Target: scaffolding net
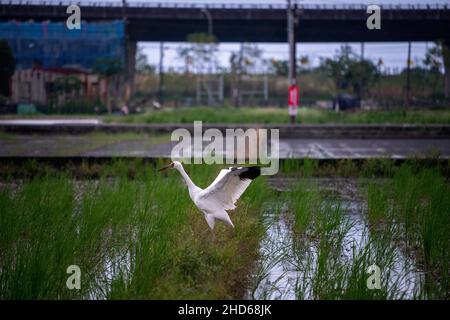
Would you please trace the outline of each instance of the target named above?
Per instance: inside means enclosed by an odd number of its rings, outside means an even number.
[[[37,64],[44,67],[53,67],[72,66],[76,65],[84,68],[91,69],[95,64],[98,58],[117,58],[124,62],[125,50],[125,26],[122,20],[94,23],[81,22],[81,29],[77,29],[69,30],[64,22],[20,22],[16,21],[6,22],[0,22],[0,39],[6,39],[12,49],[16,62],[16,69],[27,69]]]

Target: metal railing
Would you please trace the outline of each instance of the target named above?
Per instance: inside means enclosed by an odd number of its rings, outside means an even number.
[[[175,1],[153,2],[127,2],[126,6],[133,8],[178,8],[182,9],[195,8],[224,9],[286,9],[286,4],[282,3],[241,3],[229,1],[225,2],[179,2]],[[109,2],[95,1],[78,1],[46,0],[0,0],[0,5],[21,5],[26,6],[41,5],[56,6],[67,6],[71,4],[76,4],[82,7],[123,7],[122,1],[113,1]],[[370,3],[355,3],[351,4],[341,3],[305,3],[294,1],[299,9],[308,10],[365,10]],[[384,4],[382,3],[378,5],[383,9],[388,10],[450,10],[450,3],[418,3]]]

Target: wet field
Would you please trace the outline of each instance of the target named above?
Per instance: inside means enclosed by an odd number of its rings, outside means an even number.
[[[320,246],[320,240],[296,235],[293,218],[286,203],[275,203],[268,203],[263,210],[263,216],[266,232],[260,247],[260,256],[255,274],[255,282],[248,292],[248,298],[255,299],[317,299],[323,298],[316,291],[316,280],[320,278],[321,266],[319,260],[323,250]],[[324,194],[325,201],[329,202],[334,210],[338,209],[339,214],[338,223],[334,228],[341,231],[341,240],[333,243],[332,250],[339,252],[338,263],[346,268],[351,269],[363,251],[377,250],[369,245],[372,241],[370,227],[367,217],[367,203],[363,190],[368,181],[352,179],[330,178],[323,179],[311,179],[309,183],[311,187],[317,187],[319,192]],[[411,299],[420,297],[425,278],[423,270],[420,270],[414,257],[407,255],[398,248],[391,250],[392,261],[389,265],[389,270],[383,270],[383,275],[386,286],[387,298],[394,299]],[[275,178],[270,181],[272,187],[286,193],[297,182],[292,178]],[[342,279],[336,279],[337,285]],[[342,273],[335,276],[342,277]],[[378,182],[383,184],[383,179]]]
[[[9,177],[3,175],[0,191],[2,207],[2,238],[0,244],[2,255],[2,297],[67,297],[83,299],[158,298],[333,299],[420,299],[449,298],[448,268],[449,218],[448,181],[434,168],[415,169],[407,164],[388,169],[390,176],[345,178],[337,176],[322,178],[310,176],[304,166],[275,177],[257,179],[246,192],[231,217],[237,228],[233,230],[220,223],[212,233],[203,218],[193,206],[178,176],[157,174],[150,165],[118,161],[114,164],[101,166],[99,178],[92,178],[87,167],[76,173],[74,180],[70,171],[37,170],[35,164],[24,165],[34,176],[21,178],[23,170]],[[82,291],[76,293],[65,290],[65,267],[75,262],[87,271]],[[211,166],[188,166],[187,170],[201,187],[213,180],[216,173]],[[379,288],[370,288],[368,281],[373,269],[379,267]],[[38,262],[37,269],[30,268],[31,261]]]

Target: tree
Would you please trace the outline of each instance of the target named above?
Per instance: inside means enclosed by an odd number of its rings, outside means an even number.
[[[448,42],[444,42],[440,45],[442,45],[442,54],[444,69],[444,93],[446,98],[450,98],[450,43]]]
[[[352,50],[350,46],[342,46],[333,59],[328,58],[321,61],[321,67],[333,81],[337,92],[350,90],[360,98],[362,98],[367,93],[369,86],[375,82],[379,76],[377,67],[371,60],[361,60]]]
[[[310,60],[308,56],[309,55],[302,55],[299,60],[300,64],[299,65],[300,69],[307,70],[309,69],[310,65]]]
[[[238,107],[240,103],[240,96],[242,75],[251,73],[256,71],[261,68],[264,61],[262,57],[263,52],[257,45],[246,43],[242,43],[239,52],[232,52],[230,59],[232,82],[232,94],[235,106]]]
[[[67,102],[67,97],[72,94],[78,94],[81,88],[82,84],[80,80],[76,76],[70,75],[69,76],[65,76],[57,78],[54,83],[53,89],[56,96],[55,98],[58,98],[61,93],[63,95],[64,103],[65,105]]]
[[[143,51],[142,47],[139,47],[136,54],[136,63],[135,67],[136,71],[140,74],[151,74],[155,73],[156,69],[157,68],[153,65],[148,64],[148,61],[147,56]]]
[[[143,74],[147,75],[151,75],[156,73],[156,67],[155,65],[147,64],[147,66],[146,64],[141,72]]]
[[[194,70],[198,73],[204,73],[208,71],[212,71],[217,65],[216,54],[218,50],[217,40],[214,35],[210,35],[205,33],[191,33],[187,37],[188,46],[183,49],[178,49],[178,54],[183,58],[187,58],[192,63]]]
[[[287,60],[281,60],[271,59],[271,67],[272,71],[275,75],[280,76],[287,77],[288,75],[289,68],[289,64]]]
[[[180,58],[184,61],[185,65],[184,71],[186,75],[190,73],[190,64],[191,66],[193,62],[193,58],[192,55],[193,55],[191,47],[181,46],[182,47],[177,48],[177,52]]]
[[[256,44],[242,43],[239,52],[232,52],[230,59],[231,69],[236,71],[236,73],[241,74],[248,74],[260,70],[260,67],[263,62],[262,56],[263,52]]]
[[[423,65],[424,65],[426,69],[425,80],[428,85],[431,85],[432,91],[432,96],[434,100],[437,98],[438,88],[438,84],[441,78],[441,70],[443,66],[443,52],[441,43],[436,43],[434,47],[429,48],[427,52],[423,61]]]
[[[277,76],[288,77],[289,69],[289,61],[287,60],[277,60],[273,58],[272,58],[269,65],[269,69],[271,73],[276,75]],[[297,73],[303,73],[306,71],[310,71],[311,69],[310,64],[309,57],[305,55],[306,56],[301,56],[299,60],[299,64],[297,64]]]
[[[369,60],[352,60],[349,65],[349,69],[348,80],[354,92],[360,98],[364,97],[368,92],[371,85],[375,83],[378,77],[378,70],[375,64]]]
[[[0,39],[0,95],[6,96],[10,96],[10,88],[9,86],[11,77],[13,76],[15,69],[15,62],[13,54],[11,49],[9,46],[7,41],[3,39]]]
[[[108,113],[112,113],[110,101],[110,94],[109,85],[112,78],[118,75],[124,71],[123,66],[121,60],[116,58],[108,57],[104,57],[102,58],[98,58],[95,63],[93,69],[95,73],[98,73],[101,77],[105,79],[106,83],[106,102]]]
[[[189,71],[189,66],[192,65],[194,70],[198,75],[201,81],[203,82],[203,74],[208,73],[210,75],[217,66],[216,54],[218,49],[217,40],[214,35],[212,35],[205,33],[192,33],[187,36],[188,47],[178,48],[178,53],[181,58],[185,60],[186,67],[185,70],[187,74]],[[206,81],[206,87],[208,95],[208,105],[213,105],[213,90],[210,81]]]

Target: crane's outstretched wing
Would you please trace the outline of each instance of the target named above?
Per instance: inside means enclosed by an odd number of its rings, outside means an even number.
[[[203,190],[201,197],[206,200],[213,201],[223,206],[223,209],[228,210],[232,210],[236,208],[235,204],[236,202],[250,184],[252,180],[259,176],[261,172],[260,167],[254,166],[250,167],[231,167],[228,169],[221,170],[219,174],[210,186]]]

